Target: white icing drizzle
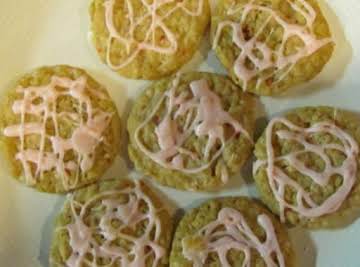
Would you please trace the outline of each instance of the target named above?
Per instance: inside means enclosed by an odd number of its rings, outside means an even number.
[[[289,5],[305,19],[305,25],[292,24],[283,19],[280,14],[268,7],[254,3],[254,0],[251,1],[237,9],[229,9],[228,14],[231,15],[241,12],[241,18],[239,23],[228,20],[220,22],[217,28],[213,44],[213,50],[218,46],[222,32],[225,27],[232,27],[232,34],[233,42],[241,51],[234,63],[234,74],[243,82],[243,89],[247,90],[249,82],[255,78],[257,79],[256,88],[259,88],[262,82],[275,75],[279,76],[274,84],[283,80],[300,60],[311,55],[324,46],[332,42],[331,38],[318,39],[314,31],[314,24],[317,16],[316,12],[310,4],[305,0],[286,1]],[[251,39],[247,40],[244,32],[245,22],[250,13],[255,11],[268,14],[268,17]],[[265,41],[260,41],[259,37],[273,19],[283,30],[282,42],[276,51],[270,48],[267,44],[268,40],[274,32],[275,28],[273,28]],[[296,52],[289,55],[285,55],[285,50],[287,42],[294,37],[299,38],[303,43],[303,47],[298,47]],[[265,77],[259,77],[259,74],[266,70],[275,69]],[[253,64],[253,68],[247,67],[246,63],[248,60]],[[255,52],[260,52],[261,56],[257,56]]]
[[[13,112],[20,116],[20,123],[16,125],[11,125],[5,128],[3,132],[6,137],[19,137],[20,143],[15,159],[21,162],[27,184],[31,185],[35,184],[37,180],[42,178],[43,172],[56,170],[62,180],[63,185],[66,191],[77,186],[80,171],[85,172],[91,169],[94,163],[93,153],[98,145],[105,141],[102,134],[111,121],[112,115],[101,110],[93,107],[89,93],[101,99],[108,98],[105,94],[92,89],[87,86],[87,80],[84,75],[75,80],[64,77],[52,76],[50,84],[25,88],[19,87],[16,92],[23,95],[22,99],[14,101],[12,108]],[[57,112],[58,99],[65,96],[70,97],[77,101],[78,105],[78,112]],[[69,139],[61,137],[59,125],[59,119],[67,120],[73,124],[76,128]],[[25,149],[25,140],[33,135],[41,136],[38,149]],[[65,154],[70,151],[75,152],[78,157],[76,161],[65,161]],[[49,134],[46,128],[50,120],[53,124],[56,133],[53,136]],[[39,122],[26,122],[26,116],[30,116],[38,118]],[[48,140],[51,143],[52,151],[45,151],[45,144]],[[76,181],[70,181],[70,174],[76,172]],[[36,167],[35,171],[31,169],[33,165]],[[82,116],[86,114],[86,119]]]
[[[308,128],[303,128],[295,125],[285,118],[275,118],[269,124],[266,130],[266,140],[267,160],[258,160],[254,166],[254,175],[260,168],[265,165],[269,184],[274,195],[279,204],[280,210],[281,220],[285,222],[285,210],[288,209],[295,211],[302,217],[313,218],[332,213],[338,210],[351,191],[356,181],[357,169],[357,159],[359,152],[358,144],[354,138],[333,123],[327,122],[320,122],[315,124]],[[320,204],[315,202],[307,191],[299,184],[285,173],[281,168],[275,165],[280,161],[285,161],[293,168],[302,174],[310,178],[319,186],[324,187],[328,185],[332,176],[337,174],[343,177],[342,185],[330,197]],[[274,133],[280,140],[295,141],[302,145],[305,149],[293,152],[283,156],[276,157],[272,142]],[[307,167],[298,157],[307,153],[312,153],[318,156],[323,160],[325,166],[324,171],[318,172]],[[312,144],[307,139],[308,136],[317,133],[330,134],[339,140],[342,144]],[[341,166],[333,166],[330,158],[326,151],[330,149],[338,151],[344,154],[346,158]],[[296,193],[296,203],[292,204],[285,200],[285,187],[292,188]],[[280,123],[286,126],[289,130],[279,130],[275,131],[275,125]]]
[[[165,20],[178,10],[180,10],[189,16],[196,17],[202,14],[204,7],[204,0],[199,0],[198,5],[196,10],[189,10],[186,6],[186,1],[168,0],[156,0],[150,1],[144,0],[140,0],[141,3],[146,10],[145,14],[137,17],[131,0],[124,0],[127,10],[127,16],[123,19],[129,24],[127,34],[124,36],[119,33],[114,22],[114,12],[116,0],[106,0],[104,4],[105,8],[105,20],[106,26],[109,32],[109,36],[107,45],[106,60],[108,65],[114,70],[118,70],[130,64],[138,55],[142,51],[147,50],[163,54],[175,54],[178,48],[178,43],[176,34],[171,31],[166,24]],[[127,53],[126,59],[117,65],[114,64],[111,59],[111,48],[114,41],[115,41],[125,46]],[[140,41],[135,38],[138,27],[144,23],[149,18],[151,21],[148,31],[146,33],[144,40]],[[166,14],[159,14],[159,9],[164,6],[168,6],[170,5],[174,5]],[[158,44],[156,41],[157,35],[160,31],[164,35],[163,39]]]
[[[75,201],[72,194],[69,199],[72,216],[72,222],[66,226],[58,228],[57,231],[66,231],[69,235],[70,241],[69,243],[72,250],[70,257],[66,261],[66,267],[79,267],[83,266],[96,267],[100,265],[96,262],[100,257],[110,262],[104,266],[145,267],[149,257],[153,258],[153,267],[158,266],[159,262],[166,252],[165,248],[159,245],[160,236],[162,231],[161,222],[158,214],[161,210],[157,209],[153,204],[150,198],[142,191],[140,183],[137,180],[134,185],[125,188],[120,190],[112,190],[102,192],[90,199],[83,204]],[[126,229],[130,229],[134,230],[146,221],[144,232],[141,236],[131,236]],[[88,226],[86,222],[92,220],[99,212],[103,212],[98,225],[93,227]],[[131,248],[126,248],[119,244],[116,240],[124,240]],[[139,210],[142,204],[146,204],[147,208],[147,212]],[[102,242],[96,241],[95,236],[103,236]],[[129,197],[126,202],[121,201],[121,196]],[[112,223],[115,219],[119,224],[119,227],[115,227]]]
[[[188,174],[200,172],[210,167],[222,154],[228,141],[232,139],[238,134],[242,134],[252,142],[251,137],[238,121],[222,108],[221,100],[209,87],[208,83],[205,79],[194,81],[190,83],[191,95],[189,97],[190,91],[184,91],[176,96],[176,90],[178,86],[180,77],[178,75],[174,80],[171,88],[165,92],[151,113],[135,131],[135,140],[136,144],[143,153],[155,162],[165,168],[170,169],[177,170]],[[158,124],[155,129],[157,140],[160,150],[156,152],[150,150],[140,141],[140,133],[153,119],[163,104],[166,104],[166,112],[162,119]],[[201,158],[193,152],[186,149],[184,145],[189,138],[194,135],[199,138],[207,137],[207,142],[203,150],[203,154]],[[196,167],[190,168],[185,167],[184,161],[185,157],[193,161],[199,161],[202,165]],[[232,136],[226,140],[225,133],[225,125],[231,126],[234,132]],[[224,184],[228,179],[228,174],[227,170],[222,170],[221,174]],[[186,119],[183,126],[177,121],[180,116]],[[221,147],[216,146],[220,141]]]
[[[193,267],[200,267],[205,266],[206,261],[210,253],[216,253],[222,267],[231,267],[227,257],[230,250],[241,251],[245,256],[241,267],[251,267],[251,249],[257,250],[264,261],[267,267],[285,267],[285,261],[278,242],[274,227],[268,215],[262,214],[257,217],[257,222],[263,229],[266,235],[266,239],[263,243],[251,229],[246,220],[240,212],[231,208],[223,208],[218,214],[217,219],[207,225],[193,236],[201,238],[201,249],[192,249],[186,246],[186,239],[182,239],[183,254],[186,259],[193,262]]]

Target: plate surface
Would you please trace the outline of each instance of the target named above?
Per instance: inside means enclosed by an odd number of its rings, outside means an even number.
[[[125,118],[133,99],[145,88],[148,82],[122,79],[100,63],[93,49],[88,42],[88,1],[60,0],[24,0],[8,1],[2,0],[0,6],[0,93],[11,86],[22,74],[38,66],[56,64],[68,64],[84,68],[99,81],[107,86],[116,102],[122,117]],[[279,99],[262,98],[268,117],[291,108],[307,105],[331,105],[360,112],[360,2],[356,0],[329,0],[320,2],[329,21],[337,44],[335,55],[324,71],[317,79],[297,90],[293,95]],[[2,173],[0,183],[0,265],[10,267],[25,267],[48,266],[47,262],[53,219],[63,203],[63,197],[38,193],[19,184]],[[290,230],[299,259],[299,267],[360,267],[359,249],[360,245],[360,219],[344,230],[308,232],[298,229]],[[244,195],[257,196],[254,186],[243,181],[249,181],[250,177],[245,171],[242,178],[238,177],[229,188],[218,194],[203,194],[189,193],[163,188],[159,188],[168,195],[173,203],[182,208],[194,207],[206,199],[222,195]],[[208,41],[204,40],[202,47],[190,64],[185,67],[186,70],[201,70],[224,73],[213,53],[209,51]],[[129,169],[127,160],[118,158],[113,168],[107,173],[106,177],[138,176]],[[122,158],[126,158],[126,149],[123,149]]]

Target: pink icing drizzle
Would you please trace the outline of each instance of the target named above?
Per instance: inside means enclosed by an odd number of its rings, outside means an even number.
[[[258,224],[263,228],[266,234],[266,239],[263,243],[252,230],[241,213],[235,209],[229,208],[223,208],[218,214],[217,219],[204,227],[195,235],[201,238],[203,242],[201,249],[194,250],[186,246],[185,238],[182,242],[184,257],[192,262],[194,267],[200,267],[205,266],[205,263],[210,253],[216,253],[222,267],[231,267],[227,257],[230,250],[240,251],[244,253],[244,259],[241,267],[251,267],[251,250],[254,249],[259,252],[267,267],[285,267],[285,261],[278,242],[273,224],[268,216],[264,214],[257,216]]]
[[[279,205],[282,222],[285,220],[285,209],[290,209],[295,211],[303,217],[314,218],[337,211],[351,191],[356,181],[357,169],[357,159],[359,152],[358,144],[354,138],[331,122],[320,122],[315,124],[308,128],[303,128],[295,125],[288,120],[283,118],[275,118],[269,124],[266,130],[266,138],[267,160],[258,160],[254,166],[254,175],[261,167],[267,164],[266,169],[269,184],[274,195]],[[343,179],[342,184],[337,191],[321,204],[316,203],[312,198],[310,194],[303,189],[302,186],[292,179],[280,168],[275,165],[279,161],[285,161],[299,172],[313,180],[318,185],[324,187],[328,185],[332,176],[336,174],[341,175]],[[302,145],[305,149],[290,153],[284,156],[276,157],[272,141],[273,133],[282,140],[295,141]],[[301,155],[309,152],[313,153],[320,157],[326,165],[322,172],[318,172],[307,167],[298,157]],[[308,136],[316,133],[326,133],[335,137],[340,140],[341,144],[312,144],[307,139]],[[329,149],[336,150],[344,154],[346,158],[340,167],[333,166],[330,158],[326,152]],[[297,204],[291,204],[285,200],[285,187],[289,187],[296,191]],[[274,126],[279,123],[285,125],[289,130],[279,130],[275,131]]]
[[[218,46],[222,32],[225,27],[231,27],[233,31],[232,36],[234,43],[241,51],[234,64],[234,73],[243,83],[243,89],[247,90],[249,82],[256,77],[257,81],[257,88],[270,77],[274,75],[279,75],[274,84],[279,82],[285,78],[296,64],[302,59],[311,55],[322,47],[332,42],[332,38],[317,39],[316,35],[313,31],[313,26],[316,19],[317,15],[313,7],[304,0],[299,0],[295,1],[286,0],[294,10],[300,14],[306,20],[305,25],[292,24],[283,19],[280,15],[270,8],[262,5],[254,4],[253,0],[238,9],[227,11],[232,15],[241,11],[241,19],[239,23],[228,20],[220,22],[217,28],[213,44],[214,49]],[[243,30],[245,26],[244,24],[249,14],[254,11],[270,14],[268,18],[250,40],[246,40]],[[275,20],[283,30],[282,42],[276,51],[272,50],[266,43],[274,32],[274,27],[265,41],[260,41],[259,37],[264,31],[271,20]],[[287,42],[291,37],[297,37],[303,42],[303,46],[298,48],[296,52],[289,55],[285,55],[285,50]],[[273,69],[275,70],[265,77],[259,77],[259,74],[266,70]],[[254,67],[249,69],[246,65],[247,60],[250,60]],[[256,55],[255,51],[261,52],[261,57]]]
[[[112,190],[103,192],[93,197],[83,204],[75,201],[71,195],[69,199],[73,222],[64,227],[58,228],[57,231],[65,231],[69,234],[72,253],[66,262],[66,266],[71,267],[80,267],[85,265],[91,267],[98,267],[97,259],[103,258],[109,262],[106,266],[145,267],[149,257],[153,258],[153,267],[158,266],[160,260],[165,254],[165,249],[159,245],[160,236],[162,231],[161,222],[157,214],[160,211],[155,208],[150,198],[142,191],[141,186],[137,180],[134,186],[130,186],[121,190]],[[86,218],[92,215],[92,209],[95,209],[94,205],[100,203],[100,209],[105,212],[100,218],[99,226],[91,227],[86,224]],[[132,236],[123,231],[129,228],[134,229],[142,222],[146,222],[145,232],[140,236]],[[116,244],[119,239],[127,241],[131,248],[128,250]],[[148,209],[146,212],[140,210],[140,203],[145,203]],[[104,240],[100,243],[95,240],[94,235],[101,235]],[[119,196],[128,196],[128,201],[124,202],[119,200]],[[120,226],[117,228],[112,225],[113,220],[120,222]],[[91,254],[93,261],[87,258]]]
[[[180,10],[186,14],[186,15],[196,17],[201,15],[204,7],[204,0],[199,0],[197,8],[195,11],[189,10],[186,6],[186,1],[168,0],[154,0],[152,1],[140,0],[142,5],[146,10],[146,14],[137,17],[131,0],[125,0],[127,11],[127,17],[123,20],[127,20],[129,24],[129,29],[125,37],[120,35],[114,23],[114,7],[117,0],[106,0],[104,4],[105,8],[105,21],[109,34],[106,60],[108,65],[114,70],[118,70],[130,64],[142,50],[147,50],[163,54],[172,54],[176,53],[178,46],[177,38],[176,34],[171,31],[166,24],[165,20],[171,16],[175,11]],[[125,46],[127,53],[127,59],[117,65],[114,64],[111,60],[111,48],[114,40]],[[152,19],[149,28],[143,41],[138,41],[135,36],[137,28],[144,23],[148,19]],[[168,6],[172,4],[174,6],[164,14],[159,14],[159,9],[164,6]],[[156,43],[156,35],[157,31],[163,33],[165,39],[160,42],[162,43]],[[134,46],[136,47],[131,51]]]
[[[18,137],[21,141],[15,158],[21,162],[26,180],[27,184],[31,185],[35,184],[38,179],[41,179],[43,172],[47,171],[56,170],[61,177],[63,185],[66,190],[76,187],[79,177],[79,167],[84,172],[90,170],[94,163],[92,155],[97,145],[104,141],[102,134],[111,120],[112,114],[94,108],[91,102],[89,92],[101,98],[106,98],[107,96],[88,87],[86,77],[82,76],[75,80],[64,77],[53,76],[49,85],[24,88],[18,88],[17,92],[23,94],[23,99],[14,101],[12,109],[14,113],[19,115],[21,120],[19,124],[6,127],[3,132],[6,137]],[[58,112],[56,107],[60,97],[64,96],[71,97],[77,101],[78,105],[78,112]],[[69,139],[62,138],[60,134],[59,119],[71,121],[77,127],[74,131]],[[38,149],[25,149],[25,142],[26,136],[36,135],[40,136],[40,143]],[[65,154],[71,150],[76,153],[78,157],[78,161],[65,161]],[[56,134],[52,136],[47,133],[46,126],[50,119],[53,123]],[[40,122],[26,122],[26,115],[31,115],[39,118]],[[77,179],[71,184],[69,172],[77,171]],[[52,148],[52,152],[45,151],[45,142],[50,141]],[[88,117],[85,121],[83,117],[84,111]],[[36,166],[36,170],[32,171],[32,165]],[[40,101],[38,104],[34,101]]]
[[[233,138],[240,133],[247,137],[251,141],[251,137],[238,121],[231,117],[229,113],[223,110],[221,100],[209,87],[207,81],[203,79],[191,82],[190,87],[192,93],[192,97],[188,97],[186,91],[177,96],[175,91],[179,82],[179,76],[173,82],[172,87],[167,91],[164,94],[149,116],[135,131],[135,140],[137,145],[142,152],[158,164],[165,168],[177,170],[186,173],[197,173],[208,168],[216,159],[220,157],[225,147],[227,141]],[[141,141],[139,136],[142,129],[149,124],[163,103],[166,103],[167,111],[161,121],[156,127],[155,131],[160,149],[158,152],[149,151]],[[198,138],[207,137],[206,145],[203,149],[202,161],[206,163],[194,168],[186,168],[184,165],[184,157],[188,157],[193,160],[199,159],[197,155],[183,147],[185,143],[194,133]],[[226,141],[224,128],[226,124],[230,126],[234,129],[234,135]],[[182,115],[186,118],[184,126],[179,125],[177,119]],[[226,170],[222,170],[224,184],[227,180],[228,174]],[[218,149],[216,146],[219,141],[221,145]]]

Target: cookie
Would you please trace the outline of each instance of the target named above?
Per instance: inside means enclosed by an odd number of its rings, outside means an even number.
[[[172,219],[159,198],[142,182],[137,181],[133,182],[126,179],[116,179],[103,181],[80,190],[69,196],[56,222],[50,256],[50,267],[67,266],[96,266],[123,267],[140,266],[149,267],[153,266],[162,267],[168,266],[168,255],[172,232]]]
[[[271,120],[263,135],[258,141],[255,148],[255,153],[257,160],[254,166],[254,175],[257,187],[265,204],[275,213],[279,215],[282,221],[292,225],[299,225],[311,228],[326,228],[339,227],[345,224],[353,215],[354,210],[360,206],[360,184],[359,157],[360,127],[359,120],[353,114],[331,107],[306,107],[293,110],[284,116],[275,118]]]
[[[170,257],[170,267],[193,267],[210,266],[214,267],[233,266],[266,266],[291,267],[295,266],[295,256],[287,233],[285,229],[273,215],[255,201],[244,197],[233,197],[229,198],[217,199],[209,201],[190,211],[184,216],[176,230]]]
[[[13,89],[8,91],[2,99],[0,125],[0,146],[12,176],[21,182],[44,192],[59,193],[67,192],[98,180],[111,165],[118,153],[120,140],[120,120],[115,105],[104,88],[99,84],[84,71],[80,69],[68,66],[52,66],[39,68],[21,78]]]
[[[291,87],[310,80],[320,73],[331,57],[334,49],[334,44],[328,24],[320,9],[316,0],[226,0],[217,2],[217,6],[212,19],[212,41],[213,47],[218,57],[234,81],[242,87],[244,91],[252,92],[259,95],[274,96],[287,92]]]
[[[125,1],[115,0],[93,0],[90,10],[92,40],[101,60],[105,63],[114,71],[125,77],[136,79],[148,79],[153,80],[172,74],[192,58],[199,46],[210,20],[210,9],[208,0],[186,0],[182,1],[172,0],[156,0],[152,1],[140,0],[129,0]]]
[[[137,169],[164,185],[186,190],[203,191],[219,190],[222,186],[228,182],[230,176],[238,172],[251,153],[253,145],[252,136],[255,124],[255,114],[256,98],[249,94],[243,92],[229,80],[223,76],[206,73],[187,73],[153,83],[135,102],[128,120],[128,130],[130,137],[129,154]]]

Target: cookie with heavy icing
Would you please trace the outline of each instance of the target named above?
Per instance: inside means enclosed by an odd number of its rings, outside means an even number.
[[[193,57],[199,46],[210,20],[210,9],[208,0],[156,0],[152,1],[144,0],[93,0],[90,10],[92,40],[101,59],[113,70],[123,76],[136,79],[158,79],[173,73]]]
[[[188,212],[180,222],[176,230],[170,257],[170,267],[200,267],[204,266],[221,267],[225,266],[230,267],[241,266],[248,267],[252,266],[295,267],[295,256],[285,228],[280,223],[272,214],[254,200],[241,197],[219,199],[211,200]]]
[[[263,200],[275,214],[279,214],[282,221],[294,225],[300,225],[312,228],[320,228],[339,227],[353,220],[355,208],[359,207],[360,201],[360,179],[359,162],[360,122],[353,114],[330,107],[307,107],[294,110],[282,117],[278,117],[271,120],[263,135],[256,144],[255,153],[257,160],[254,166],[254,175],[257,187],[261,194]]]
[[[251,153],[253,145],[252,136],[255,124],[256,97],[243,92],[229,80],[223,76],[206,73],[187,73],[156,82],[144,91],[142,95],[137,99],[128,119],[128,130],[130,137],[129,154],[137,169],[152,177],[164,185],[187,190],[218,190],[228,182],[230,176],[239,171]]]
[[[0,109],[2,115],[0,121],[0,146],[12,176],[21,182],[42,191],[54,193],[60,193],[72,190],[98,180],[112,163],[118,152],[120,140],[120,120],[115,105],[109,96],[105,88],[100,85],[83,70],[67,66],[41,67],[21,78],[15,87],[4,96]]]
[[[212,46],[220,60],[227,69],[233,80],[241,86],[243,90],[252,92],[259,95],[276,95],[286,92],[289,88],[312,79],[321,71],[332,55],[334,45],[328,24],[321,12],[316,0],[225,0],[218,3],[212,19]]]
[[[168,256],[173,226],[171,217],[161,201],[147,185],[140,181],[132,181],[125,179],[116,179],[112,180],[106,180],[79,190],[69,196],[61,212],[56,221],[50,255],[50,267],[71,266],[89,266],[96,267],[100,266],[119,267],[163,267],[168,266]]]

